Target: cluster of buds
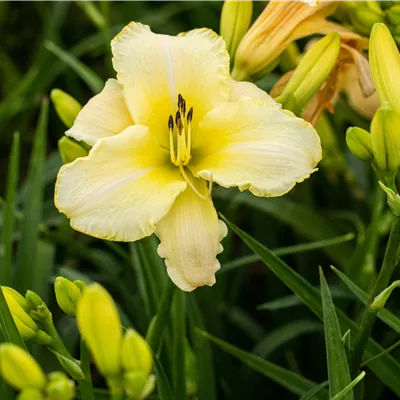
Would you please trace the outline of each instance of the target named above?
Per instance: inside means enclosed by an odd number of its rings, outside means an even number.
[[[351,26],[355,31],[368,37],[375,23],[384,23],[389,29],[393,36],[395,41],[400,45],[400,5],[395,2],[367,1],[348,1],[340,3],[335,16],[344,23]]]
[[[144,399],[155,389],[155,377],[151,374],[152,368],[152,353],[144,338],[133,329],[127,329],[123,335],[121,323],[117,308],[109,293],[99,284],[92,284],[85,289],[77,305],[76,315],[78,326],[82,336],[93,356],[96,366],[105,378],[112,393],[122,395],[123,393],[131,399]]]
[[[362,160],[370,162],[376,172],[382,188],[387,193],[389,206],[396,215],[400,216],[400,198],[396,185],[396,179],[400,166],[400,79],[399,75],[400,67],[400,55],[388,28],[382,22],[374,25],[371,35],[370,46],[370,62],[372,75],[382,104],[372,120],[370,133],[357,127],[348,128],[347,137],[347,143],[353,154]]]
[[[75,398],[75,384],[63,372],[53,372],[46,377],[41,368],[31,356],[31,355],[21,348],[13,344],[5,343],[0,346],[0,374],[5,381],[11,386],[20,392],[16,400],[71,400]]]

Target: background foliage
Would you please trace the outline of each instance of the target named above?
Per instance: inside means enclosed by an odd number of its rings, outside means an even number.
[[[220,256],[222,267],[214,287],[199,289],[185,296],[187,315],[187,334],[197,357],[198,399],[295,398],[327,379],[324,326],[320,296],[318,266],[322,266],[334,302],[343,312],[338,317],[343,333],[360,321],[362,303],[332,271],[330,264],[344,272],[366,292],[370,289],[382,260],[392,217],[370,168],[353,157],[346,149],[344,135],[347,127],[354,124],[368,129],[368,123],[350,109],[342,97],[336,105],[336,113],[330,117],[337,141],[336,151],[345,164],[327,163],[307,181],[299,185],[286,197],[275,199],[260,199],[235,190],[216,190],[213,196],[218,210],[252,237],[239,238],[232,229],[224,244],[225,251]],[[40,294],[52,311],[62,338],[73,353],[78,351],[79,339],[74,320],[62,314],[56,305],[52,285],[56,276],[101,282],[118,302],[124,325],[134,327],[145,336],[150,319],[155,315],[164,288],[169,284],[163,263],[155,254],[156,238],[151,238],[129,245],[106,242],[82,235],[70,228],[67,220],[53,206],[54,181],[61,162],[56,145],[65,130],[48,99],[51,88],[60,87],[83,104],[99,90],[107,78],[115,76],[110,63],[110,39],[132,20],[149,24],[155,32],[174,34],[197,27],[208,27],[218,31],[222,2],[99,2],[102,18],[80,2],[0,2],[0,195],[13,197],[13,182],[18,182],[14,212],[5,206],[1,213],[2,243],[0,283],[13,286],[22,292],[30,288]],[[367,400],[400,397],[398,352],[393,350],[393,358],[385,357],[370,371],[364,388]],[[390,299],[391,323],[378,321],[372,335],[385,349],[398,339],[399,326],[397,301]],[[178,344],[167,334],[161,361],[168,377],[175,387],[174,358]],[[30,350],[48,372],[58,367],[56,359],[42,347],[34,346]],[[256,84],[268,91],[280,75],[279,68]],[[245,351],[241,353],[222,342],[214,346],[196,327]],[[15,144],[13,168],[8,167],[13,138],[20,146],[19,163]],[[93,370],[93,379],[98,387],[104,386],[99,375]],[[255,1],[254,19],[265,4]],[[332,306],[325,286],[324,308]],[[273,253],[261,248],[252,238],[271,249]],[[7,275],[11,259],[13,268],[12,279]],[[171,322],[171,331],[182,328]],[[326,392],[319,392],[318,398],[326,398]],[[267,362],[251,357],[251,352]],[[380,351],[375,347],[370,356]]]

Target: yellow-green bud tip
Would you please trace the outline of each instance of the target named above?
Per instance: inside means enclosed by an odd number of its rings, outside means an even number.
[[[361,160],[371,162],[374,158],[372,148],[372,144],[371,137],[370,133],[361,128],[355,127],[351,127],[347,129],[346,137],[346,141],[349,148],[353,155]]]
[[[55,281],[54,286],[55,293],[57,302],[60,308],[68,315],[72,317],[76,317],[76,311],[78,303],[81,297],[81,292],[77,285],[76,285],[67,279],[62,277],[58,277]]]
[[[78,101],[68,94],[63,91],[59,89],[53,89],[51,92],[50,97],[55,107],[57,114],[67,128],[73,127],[72,126],[76,117],[82,108]]]
[[[14,289],[10,287],[4,286],[0,287],[2,288],[4,294],[6,293],[10,296],[26,311],[28,311],[28,304],[26,300],[19,292]]]
[[[150,373],[152,368],[152,354],[150,349],[147,343],[141,335],[133,329],[129,329],[125,334],[123,338],[121,356],[122,354],[122,364],[125,370],[132,371],[142,371],[147,377]]]
[[[40,390],[44,388],[46,381],[45,375],[36,361],[26,351],[15,345],[6,343],[0,345],[0,374],[6,382],[18,390],[31,389],[36,389]]]
[[[81,157],[85,157],[88,155],[88,151],[80,145],[80,144],[65,136],[63,136],[58,142],[58,146],[61,158],[64,164],[72,162],[76,159]]]
[[[49,382],[47,385],[45,390],[50,399],[59,400],[70,400],[75,399],[75,385],[73,381],[69,379],[64,373],[60,372],[54,372],[49,375]]]

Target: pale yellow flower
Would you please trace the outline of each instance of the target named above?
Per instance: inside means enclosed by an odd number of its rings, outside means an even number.
[[[223,250],[220,242],[227,233],[226,225],[219,219],[209,194],[210,181],[225,187],[237,187],[242,191],[247,189],[256,196],[279,196],[288,192],[295,184],[309,177],[322,157],[319,137],[310,124],[282,109],[272,98],[252,84],[247,82],[237,83],[229,76],[229,58],[223,39],[209,29],[197,29],[174,37],[152,33],[149,27],[138,23],[131,23],[112,41],[113,63],[118,78],[108,80],[102,92],[89,101],[79,114],[67,135],[94,146],[87,157],[80,158],[60,169],[56,185],[55,202],[59,210],[68,216],[74,229],[99,238],[120,241],[135,241],[155,233],[161,241],[158,250],[160,256],[165,259],[169,277],[183,290],[190,291],[201,285],[213,285],[220,265],[216,257]]]

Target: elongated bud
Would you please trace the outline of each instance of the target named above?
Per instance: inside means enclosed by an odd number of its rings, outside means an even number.
[[[60,354],[55,351],[53,351],[53,352],[62,366],[73,379],[77,381],[83,380],[85,378],[85,374],[80,366],[80,362],[76,360],[68,358]]]
[[[396,174],[400,165],[400,115],[389,106],[382,106],[377,112],[372,120],[371,129],[372,146],[376,164],[381,170],[391,173]]]
[[[79,288],[72,282],[67,279],[62,277],[58,277],[55,281],[54,286],[55,293],[57,302],[60,308],[68,315],[72,317],[76,316],[77,305],[81,297],[81,292]]]
[[[346,137],[346,141],[348,146],[350,150],[355,156],[361,160],[371,162],[374,158],[372,147],[372,143],[371,134],[363,129],[356,127],[351,127],[347,129]]]
[[[384,18],[383,14],[377,12],[368,7],[364,6],[358,6],[352,11],[351,16],[351,21],[354,26],[358,32],[363,33],[361,34],[369,35],[374,24],[380,22],[384,22]]]
[[[220,26],[220,34],[224,39],[232,61],[233,60],[238,46],[250,26],[253,6],[252,1],[245,1],[225,0],[222,10]]]
[[[139,371],[143,372],[146,377],[146,380],[151,371],[152,367],[152,356],[151,351],[146,341],[139,333],[132,329],[128,329],[123,337],[121,355],[122,353],[122,364],[125,370],[130,371]]]
[[[30,316],[36,321],[42,322],[46,320],[52,321],[52,315],[45,303],[38,294],[32,291],[28,290],[25,297],[27,301],[30,312]]]
[[[71,96],[63,91],[59,89],[53,89],[51,92],[50,97],[55,107],[57,114],[61,120],[67,128],[71,128],[73,124],[76,117],[82,108],[78,101],[77,101]]]
[[[400,280],[396,280],[398,281],[395,281],[388,287],[384,290],[377,296],[375,298],[373,302],[370,307],[374,310],[379,310],[385,307],[385,305],[391,294],[394,289],[400,286]]]
[[[28,309],[28,304],[26,300],[19,292],[14,289],[10,287],[3,286],[1,287],[2,289],[4,294],[6,293],[11,297],[21,306],[24,311],[27,311]]]
[[[45,390],[47,395],[48,395],[49,399],[54,400],[70,400],[75,399],[75,385],[73,381],[69,379],[64,373],[60,372],[53,372],[48,376],[49,380]]]
[[[83,293],[84,289],[88,286],[87,285],[84,281],[80,280],[75,280],[73,283],[77,286],[81,293]]]
[[[385,192],[387,196],[387,202],[393,213],[398,217],[400,217],[400,195],[392,189],[388,187],[380,181],[379,182],[379,183],[381,187]]]
[[[15,345],[6,343],[0,345],[0,373],[4,380],[13,387],[19,390],[30,389],[36,389],[40,390],[44,388],[46,381],[45,375],[36,361],[26,351]]]
[[[137,371],[129,371],[124,373],[123,378],[123,383],[126,393],[132,398],[137,399],[141,399],[143,398],[142,394],[146,386],[148,379],[148,375],[139,370]]]
[[[340,37],[338,33],[330,33],[313,45],[310,50],[306,53],[304,57],[294,72],[284,89],[280,97],[285,97],[288,93],[292,93],[296,101],[295,107],[298,112],[302,110],[316,93],[332,71],[338,57],[340,49]]]
[[[400,113],[400,56],[396,45],[387,27],[382,22],[374,25],[372,30],[370,39],[369,58],[373,79],[382,103],[388,102],[396,111]]]
[[[60,154],[62,160],[64,164],[69,163],[80,157],[85,157],[88,155],[88,151],[79,144],[75,142],[71,139],[65,136],[58,140],[58,147]]]
[[[400,4],[398,4],[391,7],[386,11],[386,15],[392,24],[396,25],[400,25]]]
[[[4,295],[14,321],[19,332],[21,336],[24,340],[28,340],[33,339],[36,335],[39,329],[35,322],[33,320],[14,298],[8,293],[4,291]]]
[[[21,392],[20,392],[16,398],[16,400],[45,400],[45,398],[42,392],[42,391],[35,389],[26,389]]]
[[[77,309],[77,321],[79,329],[82,335],[93,355],[96,364],[101,373],[105,376],[115,376],[120,373],[121,365],[121,355],[122,333],[121,323],[117,309],[113,300],[107,291],[100,284],[92,284],[85,289]]]

